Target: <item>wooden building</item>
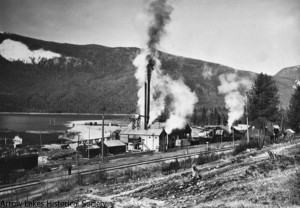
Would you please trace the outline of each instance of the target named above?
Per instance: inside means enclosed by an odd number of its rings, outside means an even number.
[[[105,156],[110,155],[122,154],[126,153],[126,144],[119,140],[107,140],[105,141],[104,142],[104,154]],[[99,142],[98,145],[100,148],[101,150],[101,142]]]
[[[165,151],[167,147],[168,143],[168,138],[167,134],[164,129],[146,129],[148,130],[142,129],[134,129],[128,128],[130,129],[122,130],[120,133],[120,140],[125,143],[127,144],[129,152],[130,151],[138,150],[143,151],[148,151],[150,150],[158,152],[159,151]]]

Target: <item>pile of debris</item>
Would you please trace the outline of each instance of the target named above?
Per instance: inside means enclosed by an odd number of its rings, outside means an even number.
[[[76,151],[72,149],[49,149],[51,150],[41,152],[40,155],[41,156],[48,156],[46,157],[50,159],[48,160],[57,160],[62,159],[67,157],[71,157],[76,154]]]
[[[245,174],[228,176],[226,178],[217,176],[221,173],[214,173],[214,177],[210,178],[205,174],[202,176],[195,166],[192,166],[192,171],[188,173],[184,173],[170,178],[163,183],[155,184],[151,185],[151,186],[133,193],[131,196],[136,198],[141,199],[145,196],[150,199],[163,201],[169,203],[167,204],[181,207],[184,206],[193,206],[202,203],[206,203],[231,194],[234,192],[242,199],[248,193],[253,191],[251,187],[245,186],[242,181],[255,177],[268,177],[270,172],[273,170],[284,170],[295,163],[294,157],[283,155],[275,154],[269,150],[269,159],[249,166],[245,172]],[[237,161],[230,161],[234,163]]]
[[[245,172],[245,177],[250,177],[254,176],[257,177],[261,175],[265,176],[263,177],[268,177],[268,175],[270,171],[279,169],[282,171],[288,168],[288,166],[293,165],[295,165],[295,161],[294,157],[284,155],[274,154],[273,152],[269,151],[268,152],[270,159],[250,166]]]

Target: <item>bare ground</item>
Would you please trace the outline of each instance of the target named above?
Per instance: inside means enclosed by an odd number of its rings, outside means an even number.
[[[97,201],[106,202],[112,202],[115,207],[131,207],[135,208],[142,207],[292,207],[300,207],[300,202],[295,193],[294,187],[296,172],[300,170],[299,165],[299,161],[295,163],[289,160],[283,159],[272,160],[265,149],[254,153],[246,154],[242,159],[230,158],[197,167],[201,170],[202,179],[191,179],[191,170],[185,170],[166,176],[159,174],[155,176],[125,183],[111,184],[107,185],[99,184],[75,187],[72,191],[53,195],[44,196],[42,200],[62,201],[73,200],[77,200],[82,208],[85,202],[93,202]],[[300,146],[296,144],[282,144],[273,146],[268,149],[277,154],[293,156],[300,151]]]

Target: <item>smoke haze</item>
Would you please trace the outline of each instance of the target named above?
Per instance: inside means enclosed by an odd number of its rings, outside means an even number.
[[[240,94],[240,91],[244,91],[244,92],[250,89],[252,84],[249,80],[237,77],[236,74],[232,73],[230,74],[223,74],[219,76],[220,85],[218,88],[219,93],[225,95],[224,99],[225,99],[226,108],[227,108],[229,112],[228,115],[228,121],[229,131],[234,122],[235,121],[239,119],[243,116],[246,98],[245,95]]]
[[[170,22],[171,18],[170,16],[173,10],[172,6],[168,4],[166,0],[157,0],[153,1],[150,1],[150,3],[147,9],[148,14],[151,16],[150,24],[148,30],[148,40],[147,44],[149,51],[150,49],[151,54],[154,54],[156,52],[158,44],[160,43],[160,38],[161,40],[162,35],[166,34],[165,27],[166,24]]]
[[[187,122],[187,117],[193,113],[194,105],[198,100],[195,93],[190,90],[184,83],[183,80],[173,80],[170,76],[163,73],[157,51],[162,36],[166,34],[165,25],[170,22],[171,18],[170,16],[173,9],[167,2],[166,0],[156,0],[154,1],[150,1],[148,6],[147,11],[151,18],[148,30],[148,34],[147,49],[143,50],[135,59],[133,62],[137,69],[135,76],[138,81],[138,105],[139,113],[143,115],[145,100],[145,86],[144,84],[146,80],[147,66],[149,58],[153,59],[155,64],[152,73],[150,87],[150,101],[149,124],[155,121],[162,113],[166,112],[169,117],[166,121],[166,132],[169,133],[174,129],[179,128],[183,128]]]

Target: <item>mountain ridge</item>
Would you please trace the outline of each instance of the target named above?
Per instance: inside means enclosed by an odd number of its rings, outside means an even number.
[[[133,47],[110,47],[93,44],[79,45],[40,40],[9,33],[0,33],[0,44],[7,39],[22,42],[31,50],[36,50],[41,49],[61,54],[62,57],[47,60],[43,60],[37,64],[25,64],[20,61],[11,62],[7,60],[0,55],[0,111],[45,112],[88,113],[100,113],[104,105],[109,113],[132,113],[136,112],[137,95],[137,82],[134,76],[136,70],[132,63],[135,57],[140,53],[141,49]],[[164,73],[168,74],[174,79],[182,78],[186,84],[196,93],[199,101],[196,105],[196,109],[201,107],[224,106],[224,100],[223,96],[219,94],[217,88],[220,83],[218,78],[221,74],[228,73],[236,73],[238,76],[253,80],[257,74],[249,71],[239,70],[219,64],[196,59],[177,56],[160,51],[159,55],[162,62],[162,68]],[[279,76],[278,80],[281,81],[283,77]],[[71,57],[70,61],[67,57]]]
[[[276,82],[279,90],[279,94],[281,99],[281,104],[283,107],[287,107],[289,106],[289,102],[291,97],[294,92],[293,86],[295,85],[295,81],[298,80],[300,80],[300,65],[296,65],[296,66],[287,67],[282,69],[277,73],[274,75],[274,79]]]

